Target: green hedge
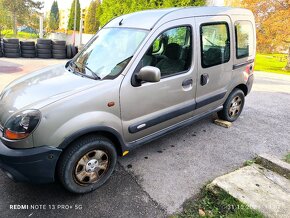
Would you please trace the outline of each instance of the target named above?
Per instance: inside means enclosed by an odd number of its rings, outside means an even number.
[[[4,30],[0,32],[2,33],[1,34],[3,38],[12,38],[27,39],[34,39],[38,38],[38,34],[34,33],[20,32],[19,31],[17,36],[14,35],[13,30]]]

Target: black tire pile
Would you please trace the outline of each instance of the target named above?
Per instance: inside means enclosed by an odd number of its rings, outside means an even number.
[[[3,46],[4,56],[10,58],[16,58],[20,57],[20,56],[19,39],[4,39],[3,42]]]
[[[25,58],[34,58],[36,57],[36,53],[35,42],[33,41],[21,41],[20,44],[21,52],[21,56]]]
[[[67,45],[67,49],[66,54],[67,52],[67,58],[70,59],[74,57],[78,52],[78,47],[71,45]]]
[[[53,58],[58,59],[63,59],[67,58],[67,54],[66,41],[53,41],[52,44],[52,54]]]
[[[37,57],[47,59],[52,58],[52,40],[48,39],[37,39],[37,45],[36,43],[37,53]]]
[[[78,52],[78,47],[71,45],[66,45],[66,41],[55,41],[48,39],[37,39],[37,44],[33,41],[19,41],[19,39],[3,39],[3,45],[1,42],[2,40],[0,39],[0,57],[4,56],[10,58],[16,58],[20,57],[29,58],[35,58],[35,57],[47,59],[51,58],[60,59],[66,59],[66,58],[70,59],[74,57]]]

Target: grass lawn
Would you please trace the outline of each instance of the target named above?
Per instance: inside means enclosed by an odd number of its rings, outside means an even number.
[[[274,73],[285,74],[290,75],[290,71],[286,71],[282,69],[286,66],[287,60],[287,55],[285,54],[258,54],[256,55],[255,66],[255,70],[258,71],[272,72]]]
[[[17,37],[15,37],[14,32],[13,34],[13,30],[3,30],[2,33],[4,38],[17,38],[22,39],[20,40],[27,39],[34,39],[38,38],[38,35],[34,33],[20,32],[19,31]]]
[[[290,152],[289,154],[285,156],[285,161],[289,163],[290,165]]]
[[[220,190],[215,194],[211,191],[206,188],[203,188],[200,195],[197,200],[193,201],[191,200],[186,203],[184,209],[182,213],[171,216],[170,218],[185,218],[210,217],[217,218],[215,217],[224,218],[263,218],[264,216],[260,213],[250,208],[246,205],[240,202],[225,192]]]

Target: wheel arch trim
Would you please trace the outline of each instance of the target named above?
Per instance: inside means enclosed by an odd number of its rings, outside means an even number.
[[[57,148],[61,149],[65,149],[66,148],[74,141],[83,136],[90,134],[99,134],[109,138],[114,143],[117,150],[118,155],[122,155],[122,152],[126,150],[125,147],[126,147],[122,137],[118,131],[110,127],[104,126],[94,126],[96,127],[91,127],[83,129],[80,130],[72,134],[64,139],[63,141]]]

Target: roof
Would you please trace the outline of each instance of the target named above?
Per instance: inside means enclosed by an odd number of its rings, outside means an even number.
[[[147,10],[133,13],[129,14],[123,15],[114,19],[107,24],[106,27],[121,27],[119,26],[130,28],[141,28],[150,30],[159,22],[164,23],[171,20],[178,19],[186,17],[200,16],[223,15],[239,15],[254,16],[250,10],[240,8],[224,7],[217,7],[211,6],[213,7],[195,7],[173,8],[161,9],[151,10]],[[121,21],[121,26],[120,24]]]

